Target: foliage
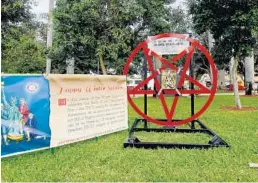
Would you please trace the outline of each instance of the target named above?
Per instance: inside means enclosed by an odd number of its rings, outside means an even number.
[[[241,57],[245,57],[250,55],[253,47],[255,46],[255,41],[254,34],[257,30],[257,15],[258,1],[247,0],[243,1],[237,1],[233,0],[225,1],[218,1],[196,0],[192,0],[190,6],[190,12],[192,15],[194,25],[194,29],[200,34],[208,30],[212,33],[215,40],[215,48],[214,46],[215,53],[213,56],[217,63],[228,63],[231,58],[234,57],[233,71],[232,74],[236,106],[241,109],[241,104],[238,92],[237,75],[239,62]]]
[[[184,28],[178,24],[183,25],[181,15],[171,15],[171,7],[165,5],[174,2],[171,0],[158,0],[154,1],[138,0],[113,0],[109,1],[103,0],[90,0],[78,1],[58,0],[53,14],[54,18],[54,45],[49,55],[52,60],[54,70],[64,70],[66,66],[66,59],[75,58],[75,65],[76,73],[88,73],[91,71],[96,71],[100,56],[102,57],[108,70],[113,69],[115,74],[121,74],[126,60],[133,48],[141,41],[146,39],[147,35],[154,35],[158,33],[169,32],[171,29],[171,17],[179,17],[174,27],[178,26],[180,31]]]
[[[45,44],[36,41],[35,32],[36,31],[30,32],[25,34],[20,32],[19,28],[14,28],[10,31],[12,31],[10,36],[5,39],[5,46],[4,44],[5,49],[2,52],[2,72],[7,73],[43,73],[45,69],[45,54],[44,52],[45,48]]]
[[[258,73],[258,54],[256,55],[255,56],[255,64],[254,62],[255,66],[254,69],[255,67],[255,72]]]
[[[215,40],[214,55],[216,62],[228,62],[232,56],[237,56],[239,57],[248,55],[255,44],[255,40],[253,36],[253,32],[257,29],[257,9],[258,5],[257,1],[248,0],[244,1],[236,1],[232,0],[228,1],[215,1],[195,0],[190,7],[190,12],[192,15],[194,25],[194,29],[199,33],[205,32],[206,30],[210,30]]]
[[[2,15],[2,24],[1,26],[2,30],[1,34],[2,38],[1,47],[2,45],[2,56],[1,54],[2,62],[2,72],[9,73],[40,73],[44,71],[45,63],[45,45],[42,41],[38,41],[37,30],[41,24],[33,20],[33,15],[30,11],[32,3],[32,1],[26,0],[11,0],[9,1],[2,1],[2,7],[1,5]]]
[[[254,60],[255,58],[254,62],[256,62],[254,64],[255,72],[258,73],[258,43],[254,49]],[[256,38],[258,41],[258,30],[256,34]]]
[[[257,169],[252,169],[248,167],[248,163],[253,162],[257,162],[258,151],[257,136],[257,111],[231,111],[221,110],[219,106],[234,106],[231,96],[216,96],[211,106],[200,118],[209,128],[213,130],[228,143],[231,145],[231,149],[223,148],[216,148],[208,150],[183,150],[161,149],[156,150],[136,149],[124,149],[123,144],[128,135],[128,130],[101,137],[97,139],[88,140],[56,148],[53,153],[49,150],[34,152],[10,158],[6,158],[2,159],[2,176],[1,178],[3,182],[178,182],[222,182],[254,182],[258,180]],[[159,133],[143,133],[137,132],[136,135],[147,141],[153,140],[157,141],[178,142],[208,142],[206,135]],[[159,100],[152,99],[148,101],[148,113],[160,119],[164,116]],[[182,104],[178,109],[180,113],[179,117],[185,117],[190,115],[189,99],[183,97],[179,99]],[[243,105],[257,107],[257,97],[242,97]],[[203,96],[196,98],[195,106],[199,109],[208,98]],[[131,126],[135,118],[139,117],[129,106],[129,123]],[[144,105],[143,98],[133,99],[139,107]],[[171,97],[167,102],[171,101]]]
[[[31,18],[31,16],[30,11],[32,2],[29,0],[2,0],[1,3],[1,22],[2,20],[1,28],[4,29],[12,24],[18,24],[16,23],[27,21],[27,19]]]

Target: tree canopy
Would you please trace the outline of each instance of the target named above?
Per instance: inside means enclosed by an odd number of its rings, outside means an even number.
[[[257,32],[257,21],[258,17],[257,15],[258,1],[249,0],[241,1],[231,0],[225,1],[215,0],[217,1],[197,0],[191,0],[190,7],[190,13],[192,16],[194,28],[198,34],[204,33],[205,31],[209,31],[212,33],[215,40],[215,44],[213,52],[213,57],[217,63],[228,63],[231,58],[234,57],[232,77],[233,81],[234,90],[236,106],[241,109],[241,104],[238,92],[237,74],[237,70],[241,57],[245,57],[250,55],[254,47],[256,42],[254,37]]]
[[[191,2],[190,11],[192,15],[193,22],[195,31],[200,34],[208,30],[212,33],[215,40],[214,57],[217,62],[228,62],[232,56],[246,56],[250,54],[250,50],[255,46],[255,41],[254,34],[257,30],[257,21],[258,17],[257,14],[258,2],[250,0],[242,1],[229,0],[227,1],[216,1],[196,0]]]
[[[53,64],[53,69],[61,72],[65,72],[66,60],[73,58],[75,61],[75,73],[88,73],[91,71],[96,71],[99,60],[103,59],[107,69],[114,69],[116,74],[121,74],[126,60],[133,48],[141,41],[147,38],[147,35],[154,35],[159,33],[168,32],[174,28],[174,31],[186,32],[186,25],[184,21],[184,14],[174,14],[169,5],[175,1],[171,0],[158,0],[154,1],[140,0],[113,0],[109,1],[105,0],[57,0],[55,9],[53,14],[54,18],[54,35],[53,48],[49,54]]]
[[[38,40],[38,29],[42,24],[33,20],[33,15],[30,11],[31,9],[32,1],[28,0],[5,0],[2,1],[1,12],[2,17],[1,18],[2,22],[1,26],[2,30],[1,34],[2,38],[1,47],[2,45],[2,56],[1,54],[2,62],[2,72],[9,73],[42,73],[45,69],[45,46],[44,41]]]

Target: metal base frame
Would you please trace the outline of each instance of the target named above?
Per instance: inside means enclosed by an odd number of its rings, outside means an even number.
[[[124,148],[131,147],[148,149],[165,148],[191,149],[205,149],[217,147],[230,147],[223,139],[218,136],[211,130],[204,125],[200,120],[196,120],[192,121],[188,128],[166,127],[167,126],[160,128],[154,128],[148,127],[147,123],[149,123],[144,119],[136,119],[133,124],[129,132],[129,135],[128,139],[124,142]],[[166,142],[142,142],[141,140],[134,136],[134,132],[141,132],[139,131],[147,132],[168,133],[202,133],[211,136],[211,138],[208,142],[207,144],[189,143]],[[143,127],[137,127],[140,123],[144,123]],[[165,121],[167,120],[158,119],[161,121]],[[199,128],[198,129],[195,127],[199,126]],[[180,121],[178,120],[172,120],[175,121]]]

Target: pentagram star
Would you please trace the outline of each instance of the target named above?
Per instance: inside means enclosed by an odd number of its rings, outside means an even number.
[[[211,93],[211,91],[200,83],[190,76],[186,74],[187,70],[188,69],[191,62],[191,59],[194,52],[194,46],[191,46],[181,52],[177,55],[175,56],[169,61],[146,47],[142,48],[147,61],[147,63],[152,74],[140,83],[134,88],[132,90],[128,91],[128,94],[157,94],[157,92],[153,90],[142,90],[141,88],[145,85],[151,80],[154,79],[154,84],[156,89],[157,89],[159,97],[160,100],[166,116],[168,123],[171,123],[173,119],[174,114],[177,104],[179,96],[178,94],[190,94]],[[163,90],[161,87],[160,82],[157,80],[157,76],[164,70],[168,68],[178,73],[179,69],[179,68],[174,65],[173,64],[185,56],[186,55],[185,63],[183,67],[182,73],[176,89]],[[182,88],[185,79],[197,86],[199,87],[199,90],[180,90],[180,92],[177,88]],[[150,55],[161,61],[163,63],[163,67],[160,68],[156,70],[154,68]],[[165,94],[175,94],[172,105],[171,104],[170,110],[166,103],[165,98]]]

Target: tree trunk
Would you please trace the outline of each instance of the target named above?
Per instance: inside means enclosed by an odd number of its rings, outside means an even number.
[[[234,85],[233,84],[233,79],[234,81],[233,77],[234,73],[233,75],[234,69],[233,71],[234,63],[234,57],[232,57],[230,61],[229,69],[230,75],[230,84]]]
[[[235,103],[237,108],[240,109],[242,108],[241,102],[240,100],[238,88],[237,75],[237,69],[238,65],[239,57],[237,54],[234,58],[233,71],[233,83],[234,89]]]
[[[54,4],[54,0],[49,0],[49,4],[48,21],[47,38],[47,48],[50,48],[52,46],[53,36],[53,16],[52,12],[53,14]],[[46,64],[46,74],[50,74],[51,72],[51,59],[47,57]]]
[[[252,55],[250,57],[246,57],[245,60],[245,81],[246,93],[244,94],[248,95],[251,95],[252,93],[252,85],[254,81],[254,55],[252,51]]]
[[[213,45],[212,41],[213,37],[211,33],[209,32],[211,31],[207,31],[208,39],[209,52],[211,55],[211,52]],[[211,85],[213,85],[213,77],[212,68],[210,64],[210,71]]]
[[[67,70],[67,74],[74,74],[74,69],[75,59],[74,58],[70,58],[70,59],[66,61],[67,65],[66,72]]]
[[[103,75],[107,75],[106,69],[104,63],[103,59],[103,55],[101,54],[99,54],[99,58],[101,69],[102,69]]]
[[[218,88],[221,89],[225,88],[225,71],[223,70],[218,70]]]

